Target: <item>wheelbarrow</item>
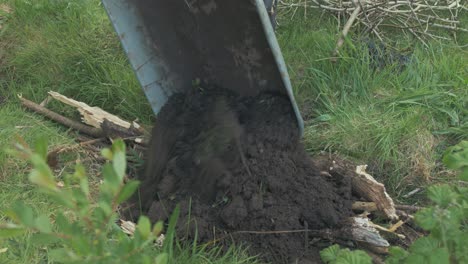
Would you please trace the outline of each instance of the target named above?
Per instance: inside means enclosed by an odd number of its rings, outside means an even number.
[[[105,8],[145,94],[156,115],[172,94],[186,91],[196,79],[203,85],[209,85],[231,90],[242,96],[254,96],[262,92],[272,92],[288,96],[297,119],[298,129],[302,135],[303,122],[293,94],[286,66],[274,33],[274,18],[271,11],[274,9],[276,0],[217,0],[102,0]]]

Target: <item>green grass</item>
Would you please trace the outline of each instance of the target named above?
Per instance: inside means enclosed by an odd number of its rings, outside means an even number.
[[[341,57],[335,64],[328,59],[335,45],[338,32],[335,19],[325,18],[320,21],[315,17],[307,18],[283,19],[279,31],[279,41],[288,65],[296,96],[306,118],[305,141],[310,152],[326,151],[340,154],[370,165],[370,169],[377,178],[384,181],[394,196],[435,179],[446,177],[446,173],[439,167],[441,155],[446,146],[468,137],[468,52],[451,43],[443,43],[431,42],[427,49],[410,37],[398,35],[393,45],[397,47],[412,47],[411,63],[399,74],[396,67],[390,66],[381,70],[375,70],[371,65],[366,45],[351,41],[341,49]]]
[[[407,36],[395,36],[393,44],[401,49],[411,47],[413,61],[399,74],[391,67],[376,71],[370,66],[368,53],[365,46],[349,40],[342,49],[338,63],[328,61],[339,31],[335,20],[326,15],[322,17],[312,13],[309,17],[281,18],[278,30],[278,37],[292,80],[296,97],[306,120],[305,141],[308,149],[313,153],[324,151],[336,153],[369,165],[372,174],[386,183],[388,189],[397,197],[409,190],[432,181],[450,181],[450,176],[440,164],[440,157],[446,147],[468,137],[468,52],[452,43],[429,42],[429,49]],[[68,130],[22,109],[16,97],[19,93],[37,102],[43,101],[50,89],[102,108],[130,120],[138,118],[145,124],[150,124],[152,113],[99,1],[95,0],[66,1],[62,0],[0,0],[0,4],[8,4],[14,11],[9,14],[1,13],[0,52],[0,208],[7,208],[14,200],[24,200],[38,211],[53,214],[56,208],[44,195],[36,192],[26,179],[29,168],[26,164],[6,154],[4,150],[12,145],[18,135],[31,144],[40,137],[48,137],[51,146],[74,143]],[[0,263],[47,263],[45,250],[34,246],[28,235],[20,239],[0,242],[0,248],[9,247],[8,253],[0,254]],[[192,252],[183,247],[178,251],[179,263],[251,263],[239,248],[223,257],[214,250],[196,250]],[[71,115],[70,109],[53,103],[52,109]],[[85,157],[78,153],[64,158],[71,160]],[[458,39],[466,40],[466,34]]]
[[[53,90],[95,106],[103,107],[104,109],[128,119],[140,118],[142,122],[148,123],[152,114],[149,104],[143,99],[143,93],[123,52],[105,12],[99,2],[87,0],[79,1],[47,1],[43,0],[27,1],[5,1],[13,7],[14,11],[7,23],[8,29],[4,31],[1,38],[10,43],[9,54],[3,70],[8,79],[7,90],[10,94],[21,92],[28,98],[41,102],[45,97],[47,91]]]
[[[39,102],[45,99],[49,90],[53,90],[74,98],[102,108],[130,120],[138,119],[144,124],[150,124],[152,112],[123,52],[106,14],[98,0],[62,1],[37,0],[33,1],[16,0],[6,1],[0,0],[0,4],[6,4],[14,10],[9,14],[1,13],[3,27],[0,31],[0,99],[7,99],[0,106],[0,208],[4,210],[10,207],[13,202],[19,200],[24,201],[37,212],[54,215],[58,207],[29,183],[27,179],[29,168],[26,163],[7,154],[6,150],[20,137],[30,144],[41,138],[48,138],[51,147],[73,144],[73,132],[24,109],[19,104],[16,95],[20,94],[29,99]],[[183,247],[179,246],[174,249],[176,254],[175,263],[256,263],[242,248],[234,248],[223,255],[217,248]],[[0,254],[0,263],[48,263],[46,248],[37,247],[29,234],[19,238],[0,241],[0,248],[8,248],[7,252]],[[47,106],[67,115],[76,115],[72,110],[57,103],[52,103]],[[87,158],[80,153],[61,156],[61,162]],[[0,216],[0,221],[5,220],[3,212]]]

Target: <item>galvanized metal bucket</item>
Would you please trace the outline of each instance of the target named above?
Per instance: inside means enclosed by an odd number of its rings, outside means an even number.
[[[101,0],[119,37],[132,66],[156,115],[173,93],[180,92],[190,88],[194,80],[200,80],[203,85],[210,85],[232,90],[243,96],[253,96],[264,91],[269,91],[287,95],[295,112],[299,129],[302,135],[303,122],[294,98],[287,70],[265,5],[263,0]],[[265,0],[271,9],[275,0]]]

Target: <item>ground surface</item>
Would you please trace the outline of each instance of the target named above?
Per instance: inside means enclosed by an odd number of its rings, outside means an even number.
[[[452,174],[441,166],[440,158],[445,148],[468,136],[467,104],[468,100],[467,33],[458,34],[456,39],[448,32],[443,32],[451,41],[428,41],[428,47],[424,47],[418,40],[397,31],[386,33],[391,45],[399,52],[411,57],[410,63],[400,71],[394,71],[391,66],[376,70],[370,62],[368,45],[358,40],[357,29],[353,29],[337,63],[331,63],[329,59],[344,20],[339,21],[328,13],[312,12],[309,8],[306,14],[299,9],[295,16],[279,14],[277,35],[293,84],[295,94],[306,122],[305,146],[312,153],[323,151],[337,153],[370,165],[370,173],[384,182],[394,198],[405,200],[404,194],[419,187],[423,190],[410,198],[410,202],[421,203],[427,183],[453,180]],[[16,200],[25,201],[38,212],[54,216],[58,206],[37,191],[26,179],[29,169],[26,163],[8,155],[5,150],[11,147],[18,134],[31,144],[41,137],[47,137],[52,148],[74,144],[75,133],[23,109],[15,98],[18,93],[37,102],[42,102],[49,90],[55,90],[73,98],[94,105],[131,120],[137,118],[147,125],[151,124],[152,114],[106,15],[99,0],[66,1],[62,0],[0,0],[0,208],[7,208]],[[0,242],[0,248],[8,248],[8,252],[0,253],[0,262],[15,263],[47,263],[47,249],[35,245],[28,234],[20,238]],[[95,166],[85,151],[59,156],[61,164],[69,170],[76,160],[87,161],[90,167]],[[195,257],[187,250],[182,250],[180,256],[195,263],[206,263],[206,256],[201,253]],[[222,259],[209,258],[214,263],[238,263],[245,259],[241,255]],[[67,108],[52,104],[53,109],[69,116],[77,116]],[[56,177],[61,178],[64,172],[58,171]],[[94,183],[100,182],[97,174]],[[0,212],[1,221],[6,217]]]
[[[235,233],[241,231],[289,231],[335,227],[351,213],[351,192],[350,183],[347,179],[327,178],[321,175],[302,146],[291,104],[287,98],[268,94],[261,94],[252,98],[239,98],[220,90],[198,90],[194,88],[193,92],[173,97],[158,116],[147,158],[147,172],[138,178],[143,182],[134,207],[139,211],[141,205],[144,213],[154,222],[168,217],[178,203],[182,207],[179,222],[180,233],[184,234],[188,225],[191,240],[197,237],[202,243],[219,239],[224,243],[230,237],[238,244],[247,243],[252,254],[260,255],[263,260],[274,263],[287,263],[319,260],[318,248],[305,249],[304,233],[274,234],[267,235]]]

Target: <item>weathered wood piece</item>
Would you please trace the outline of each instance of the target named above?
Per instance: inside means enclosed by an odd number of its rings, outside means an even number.
[[[98,107],[92,107],[85,103],[67,97],[59,93],[53,91],[49,91],[48,94],[53,98],[61,102],[74,107],[78,110],[82,117],[82,120],[84,123],[97,128],[100,128],[105,119],[114,124],[124,128],[130,129],[133,125],[131,123],[124,120],[119,117],[109,113]],[[137,123],[134,127],[138,128],[140,127]]]
[[[374,202],[379,210],[383,212],[386,217],[392,220],[397,220],[398,218],[393,201],[386,191],[385,186],[381,183],[377,182],[371,175],[366,172],[367,165],[360,165],[356,167],[354,178],[353,176],[352,181],[352,185],[353,191],[359,194],[363,198],[368,201]]]
[[[81,116],[83,122],[89,125],[102,130],[105,136],[112,138],[122,137],[123,138],[132,138],[137,144],[145,144],[146,142],[143,138],[144,130],[138,123],[126,121],[115,115],[109,113],[101,108],[89,105],[83,102],[77,101],[54,91],[49,91],[48,94],[54,99],[71,106],[77,109]]]
[[[93,137],[98,138],[104,135],[102,129],[94,127],[88,126],[65,117],[29,100],[26,99],[19,95],[19,98],[23,106],[33,111],[51,119],[61,124]]]

